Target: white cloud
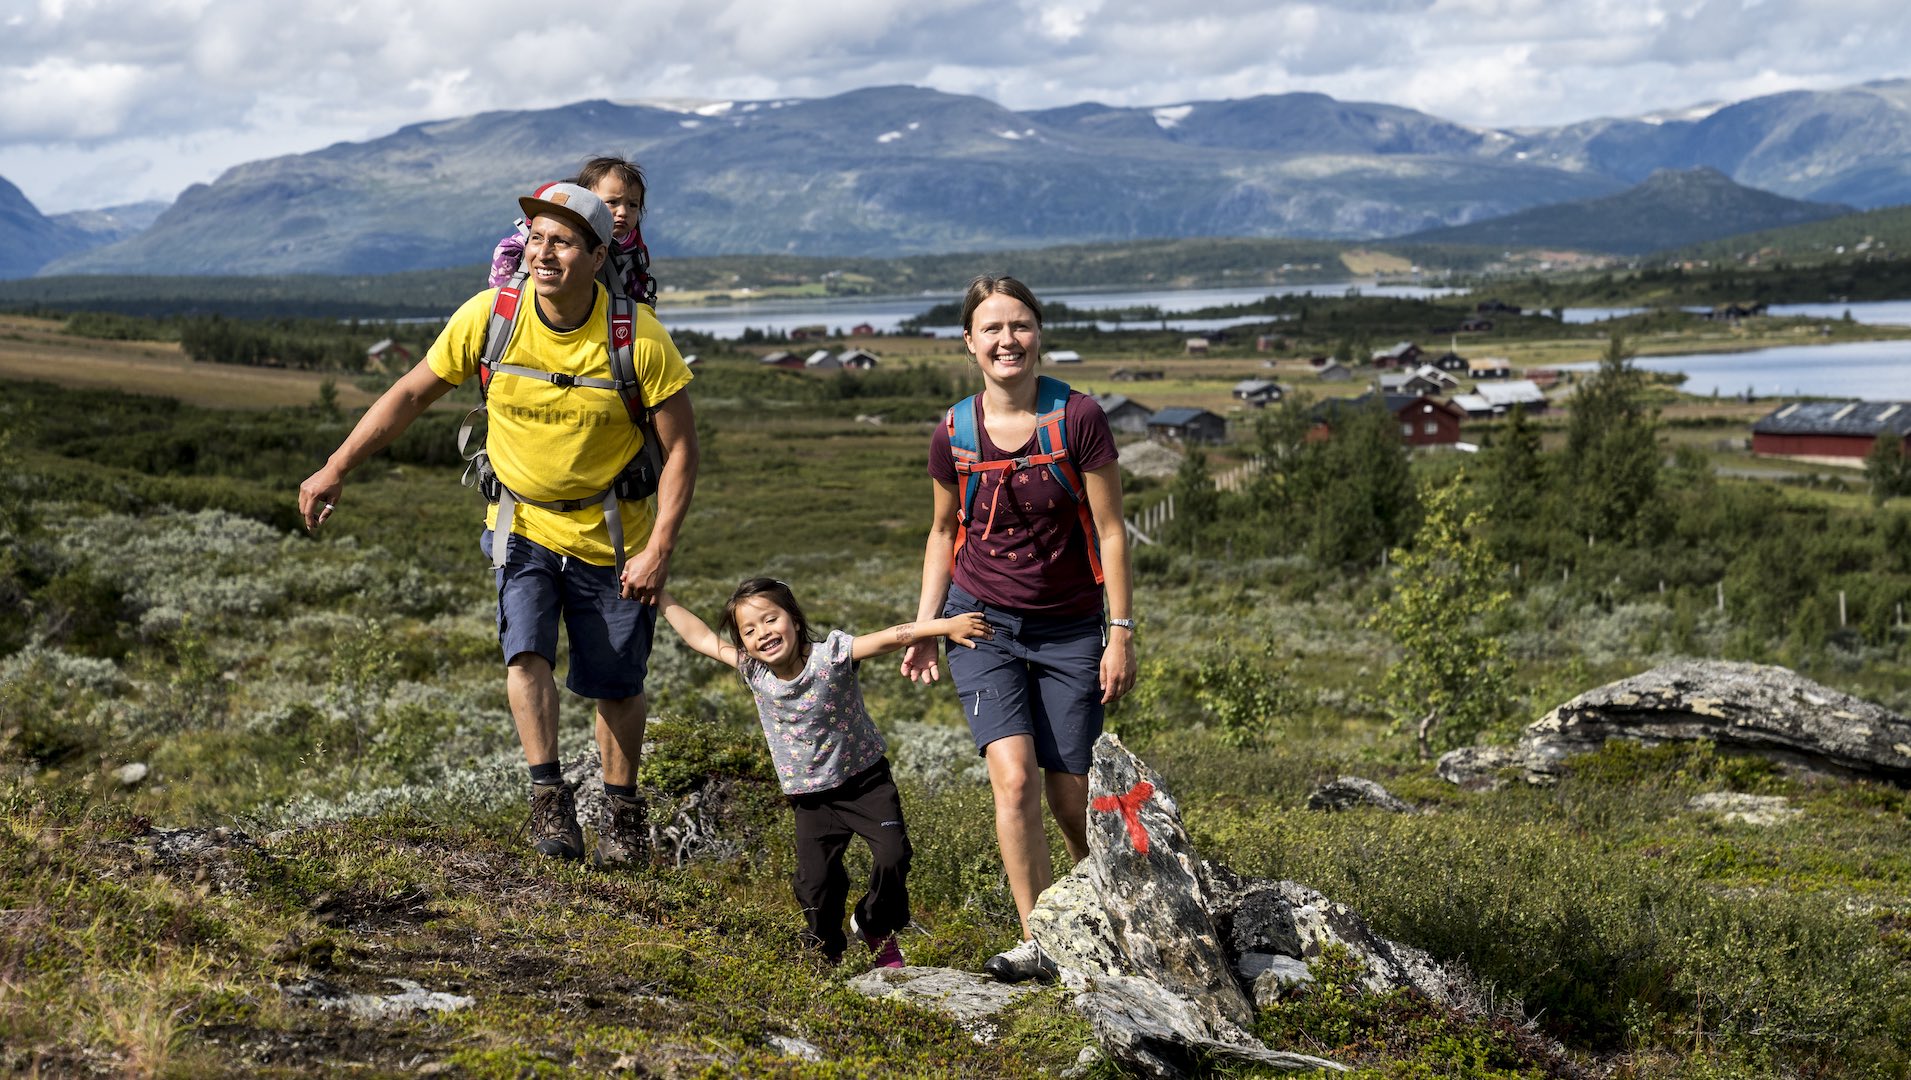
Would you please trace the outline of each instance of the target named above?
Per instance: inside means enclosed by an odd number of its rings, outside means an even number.
[[[745,102],[830,95],[863,86],[912,82],[1028,110],[1089,100],[1143,107],[1306,90],[1353,100],[1391,102],[1474,125],[1542,125],[1606,115],[1633,115],[1796,88],[1825,88],[1905,74],[1911,26],[1901,0],[1202,0],[1172,6],[1155,0],[944,0],[830,0],[803,6],[780,0],[661,0],[605,7],[597,26],[529,21],[520,0],[411,0],[404,4],[270,0],[29,0],[3,17],[8,47],[0,57],[0,171],[49,211],[173,193],[249,158],[314,149],[337,140],[374,138],[405,124],[496,109],[546,107],[593,97]]]

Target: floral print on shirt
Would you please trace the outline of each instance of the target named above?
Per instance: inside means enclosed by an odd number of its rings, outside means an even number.
[[[835,788],[876,763],[887,750],[883,740],[866,711],[851,657],[853,636],[838,629],[822,641],[812,645],[803,672],[787,682],[776,677],[765,664],[747,660],[741,672],[754,692],[764,733],[784,794],[803,794]]]

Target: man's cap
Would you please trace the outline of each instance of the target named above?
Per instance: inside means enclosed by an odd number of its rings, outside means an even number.
[[[601,244],[609,245],[613,240],[614,218],[608,207],[588,189],[574,183],[558,182],[544,185],[528,196],[520,197],[519,202],[527,222],[541,215],[555,216],[580,229],[588,236],[595,236]]]

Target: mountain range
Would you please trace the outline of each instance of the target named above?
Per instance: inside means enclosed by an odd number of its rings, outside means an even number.
[[[545,110],[503,111],[408,126],[381,138],[244,164],[186,192],[137,235],[104,245],[74,222],[41,218],[10,185],[0,187],[0,273],[377,273],[478,263],[515,217],[514,196],[600,152],[641,159],[652,181],[646,237],[656,255],[784,252],[829,255],[995,250],[1150,237],[1224,236],[1371,239],[1465,226],[1553,204],[1582,204],[1584,221],[1624,204],[1601,205],[1663,170],[1708,169],[1733,182],[1792,199],[1869,208],[1911,202],[1911,79],[1834,90],[1778,94],[1677,115],[1591,121],[1549,129],[1477,129],[1393,105],[1345,102],[1309,92],[1135,109],[1089,103],[1019,113],[983,99],[912,87],[867,88],[828,98],[714,103],[693,108],[591,101]],[[1712,214],[1711,227],[1735,231],[1784,224],[1786,212],[1748,197]],[[1723,191],[1709,173],[1691,189]]]

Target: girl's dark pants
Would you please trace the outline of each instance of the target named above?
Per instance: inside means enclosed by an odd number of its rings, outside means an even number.
[[[889,764],[886,757],[837,788],[789,797],[795,813],[797,867],[793,880],[794,894],[808,921],[804,938],[833,961],[841,958],[847,943],[843,922],[849,883],[843,857],[852,836],[860,836],[870,845],[872,862],[867,891],[855,907],[858,928],[875,940],[906,927],[910,920],[906,880],[912,854]]]

